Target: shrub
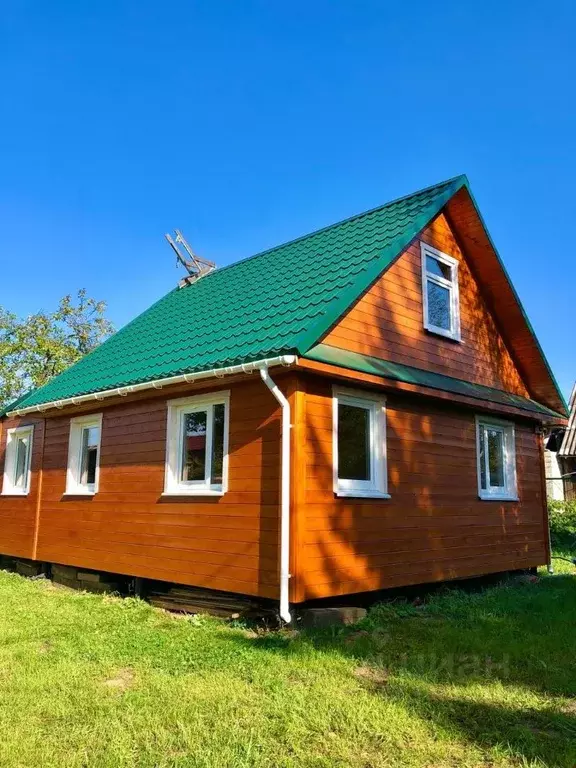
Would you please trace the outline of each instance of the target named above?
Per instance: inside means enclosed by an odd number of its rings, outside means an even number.
[[[553,549],[572,552],[576,552],[576,500],[572,501],[549,501],[548,504],[551,540]]]

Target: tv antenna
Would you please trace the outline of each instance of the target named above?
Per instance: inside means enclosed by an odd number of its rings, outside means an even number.
[[[195,254],[190,246],[179,230],[174,229],[175,236],[174,238],[169,234],[164,235],[175,253],[177,258],[177,264],[179,263],[187,270],[188,275],[179,282],[179,287],[183,287],[192,283],[216,269],[216,264]],[[180,244],[186,253],[188,258],[179,249],[178,244]]]

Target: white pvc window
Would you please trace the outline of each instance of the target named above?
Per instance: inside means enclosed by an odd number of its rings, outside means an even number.
[[[2,493],[6,495],[27,495],[30,489],[31,469],[31,458],[33,434],[33,426],[25,426],[7,430],[7,439]]]
[[[435,249],[425,243],[421,243],[423,306],[424,327],[429,331],[460,341],[460,323],[458,277],[458,261],[454,258]]]
[[[514,426],[508,422],[477,417],[476,423],[477,431],[477,453],[479,496],[484,499],[517,500],[515,444]]]
[[[387,491],[385,399],[384,398],[364,393],[335,389],[333,395],[333,476],[334,492],[339,496],[389,498]]]
[[[168,407],[167,450],[164,493],[170,495],[222,495],[227,488],[229,412],[229,392],[219,392],[211,395],[203,395],[170,401]]]
[[[66,493],[74,495],[92,495],[98,492],[102,414],[92,414],[71,419],[70,429]]]

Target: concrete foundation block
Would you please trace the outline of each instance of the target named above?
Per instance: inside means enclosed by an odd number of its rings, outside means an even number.
[[[332,626],[343,626],[355,624],[366,616],[366,609],[358,607],[321,607],[317,608],[304,608],[297,612],[300,619],[300,626],[307,628],[318,628]]]
[[[83,582],[87,582],[98,583],[104,580],[101,574],[92,572],[78,571],[77,576],[78,580]]]
[[[23,576],[28,577],[32,577],[40,575],[43,571],[43,564],[39,562],[31,561],[22,561],[18,560],[15,564],[15,568],[17,573]]]
[[[52,575],[54,581],[59,581],[61,578],[66,579],[77,579],[78,568],[73,567],[64,565],[56,564],[52,564]]]

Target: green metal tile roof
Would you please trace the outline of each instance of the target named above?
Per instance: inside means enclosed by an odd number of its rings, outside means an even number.
[[[323,344],[319,344],[307,352],[303,357],[313,360],[397,381],[426,387],[498,404],[515,407],[529,412],[561,419],[562,415],[530,399],[500,390],[417,368],[349,351]]]
[[[211,369],[293,352],[301,354],[317,343],[328,328],[378,276],[468,180],[460,176],[218,270],[186,287],[172,291],[80,361],[20,402],[19,409],[67,398],[182,374]]]

